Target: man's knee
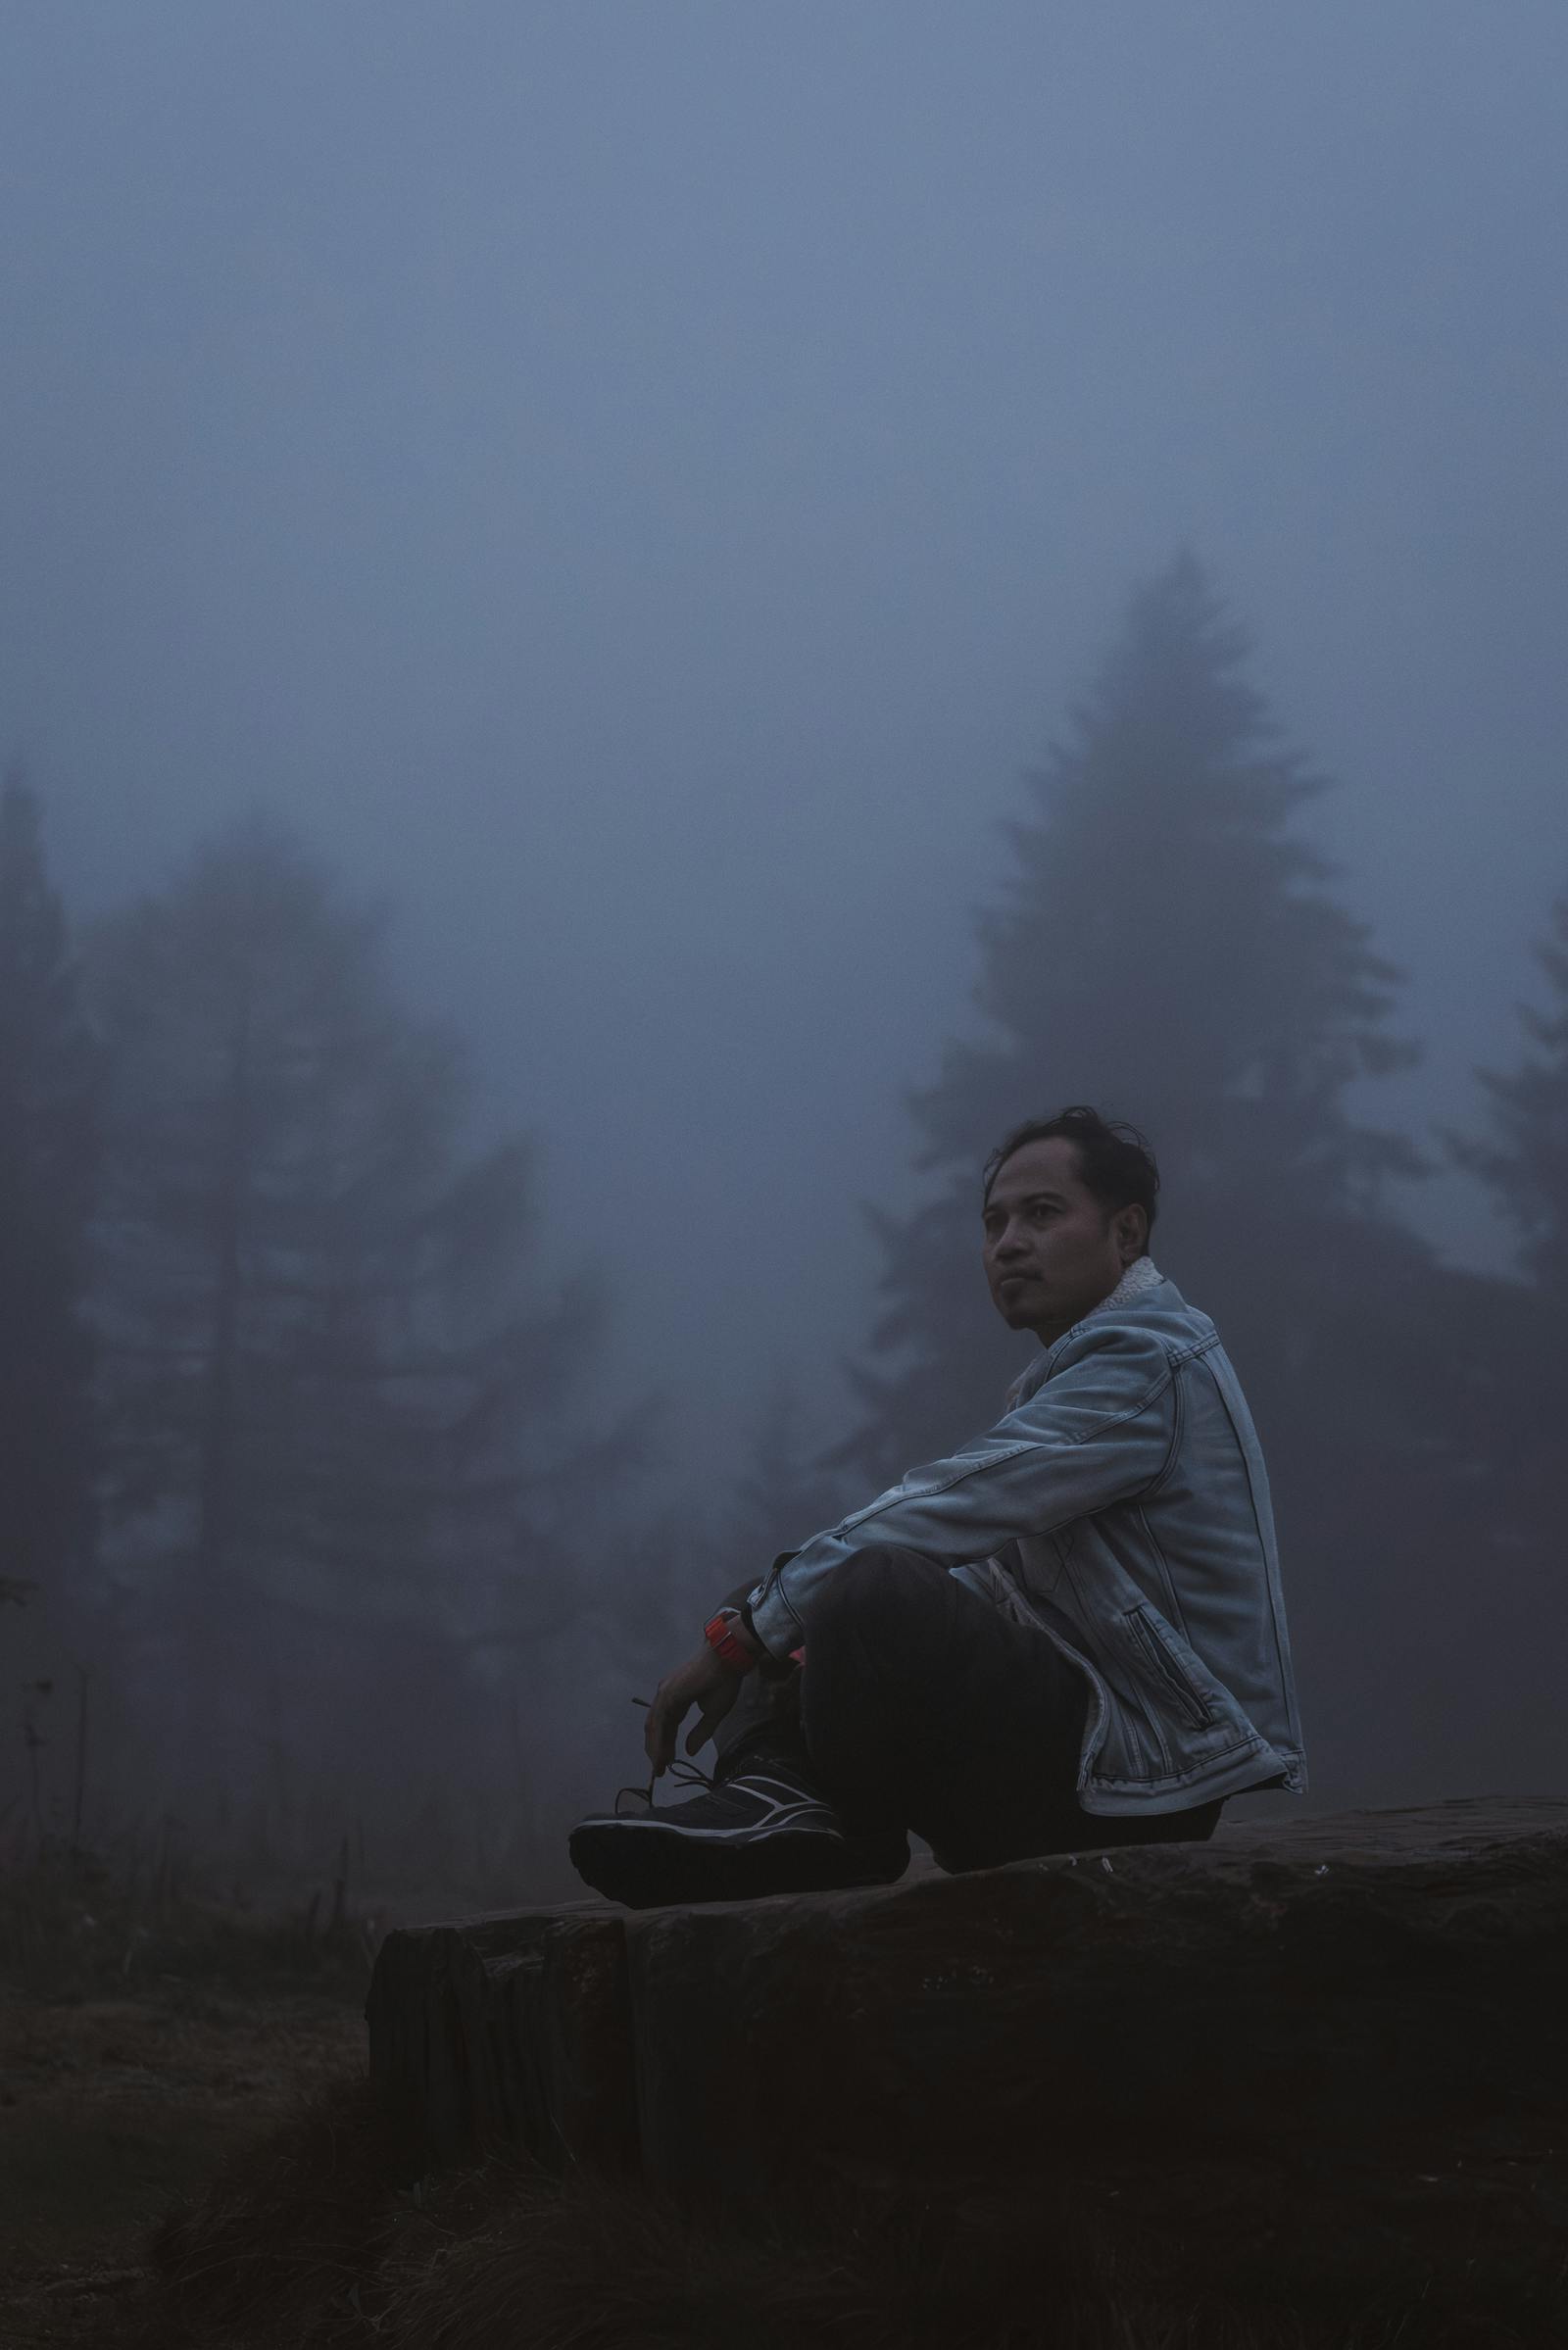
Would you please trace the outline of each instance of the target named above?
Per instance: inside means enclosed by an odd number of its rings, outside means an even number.
[[[906,1628],[913,1617],[928,1613],[932,1600],[946,1595],[947,1576],[940,1564],[918,1553],[887,1545],[871,1545],[853,1552],[825,1578],[813,1600],[807,1643],[836,1641],[846,1635],[901,1622]]]

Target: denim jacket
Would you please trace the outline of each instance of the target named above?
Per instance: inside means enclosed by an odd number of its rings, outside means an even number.
[[[767,1648],[782,1656],[808,1639],[813,1594],[846,1555],[872,1544],[906,1547],[945,1562],[963,1582],[1015,1619],[1044,1631],[1090,1685],[1077,1795],[1086,1812],[1106,1816],[1176,1811],[1267,1785],[1304,1792],[1306,1780],[1266,1472],[1251,1418],[1214,1326],[1144,1258],[1104,1301],[1042,1353],[1012,1388],[1004,1416],[947,1459],[914,1470],[873,1501],[777,1562],[751,1596],[752,1623]]]

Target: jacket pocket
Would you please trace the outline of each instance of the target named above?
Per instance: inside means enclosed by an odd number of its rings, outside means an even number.
[[[1172,1651],[1152,1610],[1142,1605],[1127,1612],[1125,1620],[1153,1672],[1189,1723],[1196,1728],[1210,1728],[1214,1717],[1208,1701],[1195,1686],[1181,1661]]]

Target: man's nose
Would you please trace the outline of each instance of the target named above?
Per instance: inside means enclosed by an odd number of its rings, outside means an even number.
[[[1024,1231],[1016,1222],[1009,1220],[995,1244],[994,1252],[998,1259],[1018,1254],[1024,1244]]]

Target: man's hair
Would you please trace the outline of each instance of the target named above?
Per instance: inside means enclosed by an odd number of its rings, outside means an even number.
[[[1139,1129],[1123,1121],[1108,1121],[1090,1105],[1074,1104],[1048,1118],[1029,1120],[1014,1128],[988,1157],[983,1172],[983,1202],[1004,1163],[1020,1149],[1032,1143],[1060,1138],[1074,1145],[1081,1181],[1110,1215],[1130,1204],[1143,1206],[1151,1232],[1156,1218],[1159,1173],[1152,1147]]]

